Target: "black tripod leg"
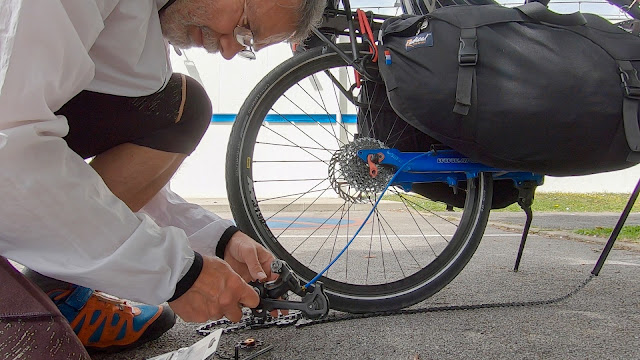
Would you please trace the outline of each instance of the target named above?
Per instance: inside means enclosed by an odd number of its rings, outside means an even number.
[[[599,276],[598,275],[615,242],[624,224],[625,223],[632,208],[635,203],[639,193],[640,193],[640,180],[639,180],[627,203],[627,204],[610,236],[608,241],[599,258],[594,268],[591,273],[595,276]]]

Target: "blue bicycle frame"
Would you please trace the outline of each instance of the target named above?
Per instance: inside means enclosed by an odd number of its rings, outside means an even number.
[[[410,191],[413,183],[446,182],[451,186],[457,186],[459,182],[478,177],[481,172],[487,172],[492,173],[494,179],[511,179],[519,186],[526,182],[534,182],[539,186],[543,184],[544,175],[528,172],[519,172],[496,169],[474,161],[453,150],[432,150],[428,152],[402,152],[396,149],[364,149],[358,151],[357,155],[364,162],[375,168],[377,164],[394,166],[396,171],[380,195],[369,213],[361,225],[341,251],[329,264],[304,286],[307,289],[315,283],[343,254],[355,239],[374,211],[389,186],[400,186],[406,191]],[[377,173],[370,173],[375,177]]]
[[[359,150],[358,155],[366,164],[372,156],[379,160],[378,164],[389,165],[401,170],[396,175],[390,186],[400,186],[406,191],[410,191],[413,183],[446,182],[452,187],[457,186],[458,182],[477,177],[480,172],[489,172],[493,174],[494,179],[512,179],[518,186],[525,182],[535,181],[538,186],[543,184],[544,176],[539,174],[528,172],[514,172],[493,168],[474,161],[453,150],[433,150],[426,153],[402,152],[396,149],[374,149],[370,150]]]

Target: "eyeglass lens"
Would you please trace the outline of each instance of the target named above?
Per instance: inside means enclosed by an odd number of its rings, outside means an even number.
[[[237,42],[241,45],[245,47],[245,49],[239,52],[238,55],[248,59],[255,60],[256,56],[252,48],[254,43],[253,39],[253,35],[250,29],[239,26],[234,29],[234,36]]]

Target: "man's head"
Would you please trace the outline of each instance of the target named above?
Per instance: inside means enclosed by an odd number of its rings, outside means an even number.
[[[219,52],[228,60],[246,48],[235,39],[234,30],[239,26],[250,30],[253,35],[254,47],[258,49],[289,39],[298,40],[303,39],[309,34],[311,27],[319,22],[326,2],[322,0],[178,0],[161,12],[160,18],[163,34],[172,44],[180,48],[187,48],[195,46],[203,47],[210,52]]]

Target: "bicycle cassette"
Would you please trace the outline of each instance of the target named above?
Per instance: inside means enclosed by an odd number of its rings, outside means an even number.
[[[394,173],[393,168],[389,166],[378,165],[376,175],[372,176],[369,165],[358,156],[358,151],[366,149],[388,149],[383,143],[376,139],[365,137],[360,137],[351,142],[344,145],[337,151],[333,155],[329,164],[329,178],[333,189],[342,199],[353,202],[364,202],[375,198],[377,193],[380,193],[384,189]]]

